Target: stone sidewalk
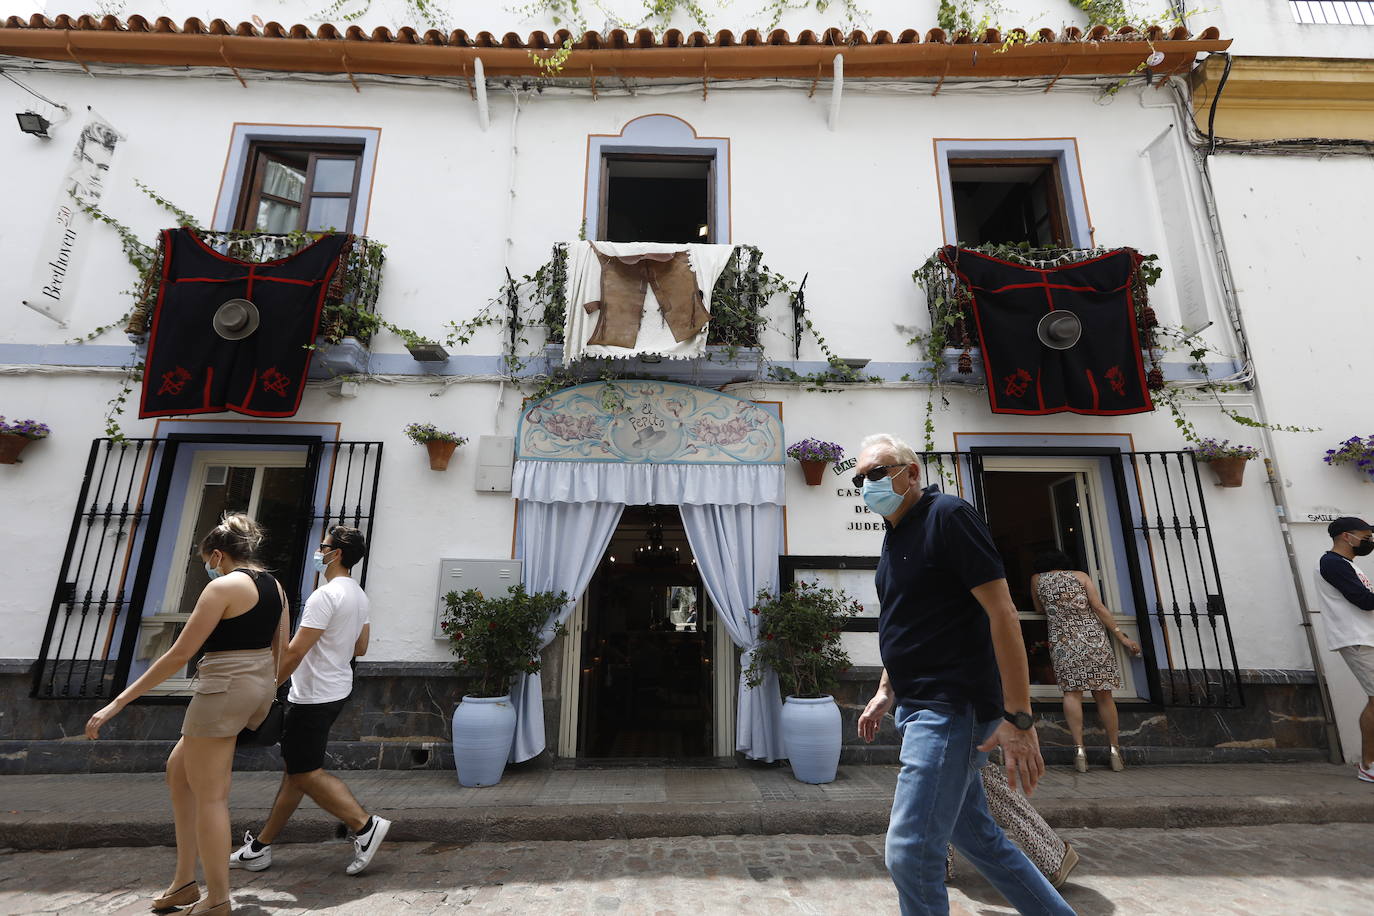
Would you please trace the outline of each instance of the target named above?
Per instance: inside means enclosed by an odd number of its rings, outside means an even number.
[[[453,843],[731,835],[828,834],[867,835],[885,831],[897,769],[885,766],[844,766],[833,783],[816,787],[795,781],[786,766],[745,765],[735,768],[512,769],[498,786],[474,789],[461,787],[451,771],[349,771],[340,774],[367,809],[395,820],[391,840]],[[1051,768],[1032,799],[1054,827],[1140,827],[1165,828],[1310,823],[1374,823],[1374,785],[1356,780],[1353,767],[1321,763],[1131,767],[1119,774],[1096,768],[1082,775],[1067,767]],[[161,774],[0,776],[0,848],[43,849],[171,844],[173,839],[170,811]],[[280,777],[271,773],[236,773],[230,800],[236,834],[263,821]],[[335,823],[307,801],[287,829],[285,841],[313,841],[332,834]]]
[[[883,863],[883,837],[777,835],[454,844],[386,842],[367,872],[352,879],[341,874],[351,848],[337,843],[274,845],[274,866],[260,873],[230,872],[236,916],[389,916],[393,914],[497,914],[659,916],[789,914],[886,916],[897,912],[896,895]],[[1296,825],[1167,829],[1071,829],[1063,832],[1082,857],[1062,894],[1080,916],[1178,916],[1182,914],[1243,914],[1247,916],[1367,916],[1374,871],[1366,824]],[[167,847],[0,853],[0,913],[30,916],[142,916],[173,870],[174,851]],[[959,860],[949,891],[952,916],[1014,916],[1004,899],[971,867]]]

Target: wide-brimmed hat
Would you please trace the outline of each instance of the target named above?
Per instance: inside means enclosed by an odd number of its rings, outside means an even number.
[[[258,328],[260,324],[259,310],[253,302],[245,299],[236,298],[228,300],[219,306],[212,319],[212,327],[217,334],[226,340],[241,340],[253,334]]]

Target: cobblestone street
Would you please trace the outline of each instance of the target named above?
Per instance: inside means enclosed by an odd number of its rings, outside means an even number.
[[[348,847],[334,843],[277,846],[274,868],[261,873],[232,872],[238,914],[384,914],[408,912],[693,914],[700,913],[896,913],[896,900],[882,863],[882,837],[794,835],[452,845],[405,843],[387,845],[366,875],[353,880],[342,875]],[[1367,913],[1374,880],[1374,856],[1368,855],[1369,829],[1365,824],[1289,825],[1203,829],[1064,830],[1084,859],[1066,890],[1066,898],[1080,914],[1236,913],[1248,916]],[[173,856],[170,847],[0,854],[0,912],[7,914],[70,913],[142,914],[169,874]],[[1012,912],[969,866],[960,862],[951,891],[952,912],[983,916]]]

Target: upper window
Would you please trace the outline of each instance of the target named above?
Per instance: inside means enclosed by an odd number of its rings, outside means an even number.
[[[1013,140],[935,140],[937,173],[939,178],[945,242],[972,246],[989,243],[1027,243],[1036,247],[1088,248],[1094,244],[1080,172],[1076,141],[1071,138]]]
[[[656,114],[639,117],[627,123],[618,135],[591,135],[588,142],[588,160],[583,230],[587,239],[624,242],[730,243],[729,171],[729,139],[698,136],[690,124],[673,115]]]
[[[714,157],[607,153],[602,156],[602,177],[598,239],[620,242],[659,242],[710,243],[714,241],[713,218]]]
[[[987,243],[1028,243],[1036,247],[1063,247],[1068,245],[1061,181],[1056,159],[949,159],[949,170],[959,242],[971,246]]]
[[[276,233],[297,231],[350,230],[356,210],[362,148],[349,145],[316,146],[292,143],[278,144],[254,142],[249,148],[235,229]]]

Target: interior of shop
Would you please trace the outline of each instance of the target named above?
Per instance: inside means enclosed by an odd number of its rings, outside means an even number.
[[[586,594],[586,625],[582,651],[578,745],[579,758],[600,759],[682,760],[712,755],[712,616],[677,507],[667,506],[628,506]]]

